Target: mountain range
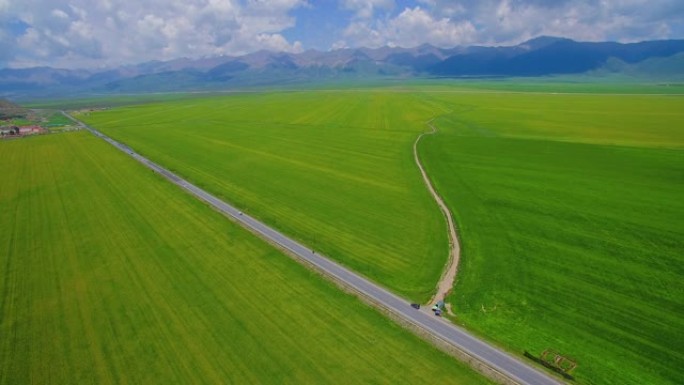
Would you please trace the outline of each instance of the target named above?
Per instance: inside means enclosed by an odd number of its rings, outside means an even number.
[[[475,46],[446,49],[425,45],[413,48],[396,47],[341,49],[326,52],[311,50],[296,54],[261,51],[242,56],[223,56],[195,59],[183,58],[167,61],[154,61],[104,70],[82,69],[73,70],[44,67],[22,69],[0,68],[0,97],[95,93],[113,93],[149,91],[174,91],[227,89],[239,87],[303,84],[321,81],[339,81],[425,77],[467,78],[472,77],[525,77],[589,73],[594,74],[627,73],[631,76],[667,76],[681,79],[684,75],[684,40],[664,40],[624,44],[613,42],[579,42],[564,38],[539,37],[518,45],[497,47]]]

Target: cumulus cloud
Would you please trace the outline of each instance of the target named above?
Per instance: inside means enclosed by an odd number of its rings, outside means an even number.
[[[464,44],[472,42],[475,34],[475,27],[468,21],[454,22],[448,18],[436,17],[419,7],[405,9],[395,17],[385,21],[381,20],[372,22],[362,21],[355,21],[346,28],[344,35],[346,41],[336,43],[340,45],[348,45],[348,41],[367,47],[378,47],[386,45],[391,46],[412,47],[427,43],[441,47],[452,47],[457,44]]]
[[[393,9],[395,5],[394,0],[340,0],[342,7],[355,12],[356,18],[365,19],[369,19],[373,17],[378,10],[385,11]]]
[[[297,52],[305,48],[323,49],[362,46],[375,47],[386,45],[408,47],[428,43],[443,47],[475,44],[498,45],[515,44],[540,35],[562,36],[584,41],[615,40],[624,42],[661,38],[684,38],[684,2],[680,0],[347,0],[12,0],[0,0],[0,67],[41,65],[83,67],[142,62],[147,60],[218,55],[239,55],[262,49]],[[299,27],[296,19],[302,10],[313,14]],[[330,35],[321,38],[322,29]],[[316,42],[317,46],[306,46],[308,42]]]
[[[429,12],[435,14],[448,15],[453,21],[466,20],[477,26],[476,40],[483,44],[507,44],[520,42],[529,38],[542,35],[560,36],[589,41],[605,40],[630,41],[658,38],[670,38],[672,31],[671,26],[676,25],[684,29],[684,4],[679,0],[498,0],[462,0],[457,2],[446,0],[420,0]]]
[[[409,6],[392,14],[385,12],[382,17],[370,18],[380,9],[390,10],[394,3],[382,1],[342,0],[346,8],[357,10],[357,17],[350,21],[342,36],[332,47],[339,47],[363,45],[373,47],[384,45],[412,46],[427,43],[443,47],[472,44],[502,45],[519,43],[525,40],[543,35],[560,36],[585,41],[614,40],[626,42],[658,38],[682,37],[684,33],[684,3],[678,0],[565,0],[415,0],[415,6]],[[377,6],[384,3],[384,8]]]
[[[288,14],[293,10],[306,4],[305,0],[142,0],[134,2],[123,0],[28,0],[16,1],[0,0],[0,21],[19,21],[27,26],[23,31],[13,31],[3,22],[0,31],[3,48],[12,54],[0,55],[0,65],[24,66],[42,64],[70,66],[90,66],[113,65],[156,59],[170,59],[185,56],[196,57],[221,54],[238,55],[261,49],[284,51],[298,51],[303,48],[300,42],[289,42],[281,32],[294,26],[296,21]]]
[[[439,18],[435,17],[419,7],[411,9],[406,9],[395,18],[388,23],[388,30],[390,37],[390,42],[394,45],[414,46],[424,43],[428,43],[442,47],[450,47],[456,44],[464,44],[473,42],[475,34],[475,28],[470,21],[465,20],[456,22],[446,17]]]

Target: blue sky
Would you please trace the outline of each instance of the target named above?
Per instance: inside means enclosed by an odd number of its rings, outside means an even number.
[[[154,60],[167,60],[182,57],[196,58],[219,55],[240,55],[263,49],[276,51],[299,52],[307,49],[328,50],[348,47],[415,46],[427,43],[442,47],[473,45],[513,45],[541,35],[561,36],[583,41],[616,41],[627,42],[656,39],[684,38],[684,0],[350,0],[5,0],[0,0],[0,66],[17,68],[46,65],[67,68],[105,67]]]

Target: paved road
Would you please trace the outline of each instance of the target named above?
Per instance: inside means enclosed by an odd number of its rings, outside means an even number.
[[[103,139],[198,198],[206,202],[219,211],[273,243],[283,248],[329,275],[351,287],[374,302],[382,304],[386,309],[417,326],[485,363],[507,377],[521,384],[540,385],[559,385],[561,382],[533,368],[527,364],[476,338],[463,329],[434,316],[428,312],[413,309],[407,301],[324,256],[315,253],[310,249],[237,209],[137,153],[127,146],[118,142],[64,113],[68,117],[97,136]]]

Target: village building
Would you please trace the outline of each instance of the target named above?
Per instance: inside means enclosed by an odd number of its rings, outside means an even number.
[[[19,127],[15,126],[4,126],[0,127],[0,136],[4,137],[9,136],[23,136],[27,135],[40,134],[47,131],[42,127],[37,125],[31,125],[29,126],[23,126]]]
[[[19,127],[19,134],[23,135],[27,135],[41,133],[45,130],[41,127],[36,125],[32,125],[30,126],[23,126]]]

